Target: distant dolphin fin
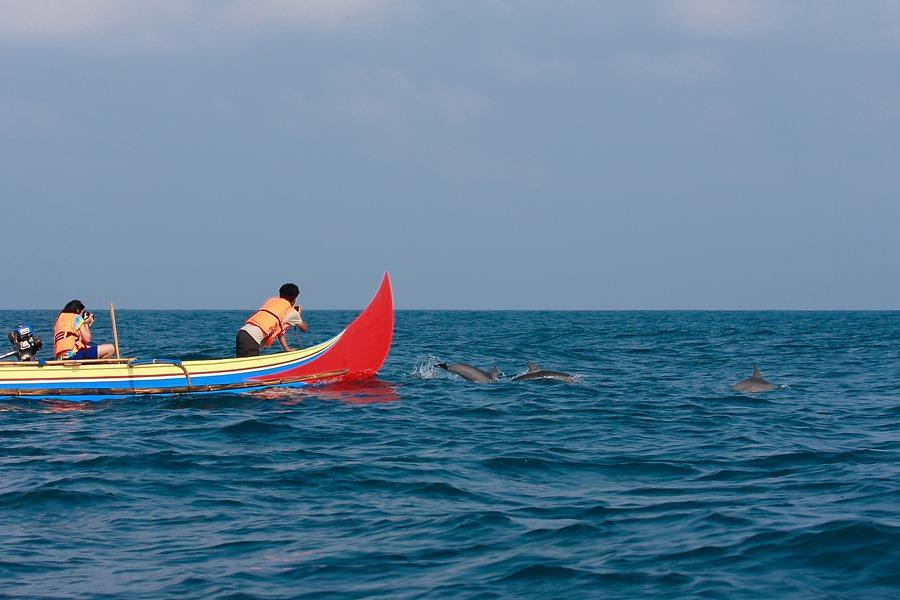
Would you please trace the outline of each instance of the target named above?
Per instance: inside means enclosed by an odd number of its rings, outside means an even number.
[[[753,377],[761,377],[761,374],[759,369],[757,365],[754,365],[753,370]]]
[[[541,369],[540,368],[536,363],[530,362],[527,365],[528,371],[529,373],[538,371]]]
[[[494,365],[491,370],[489,374],[490,374],[492,380],[497,380],[498,378],[498,370],[496,366],[497,365]]]

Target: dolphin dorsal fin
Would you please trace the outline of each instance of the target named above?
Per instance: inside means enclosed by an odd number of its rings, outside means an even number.
[[[494,365],[491,370],[489,374],[490,374],[492,380],[497,380],[498,378],[498,370],[496,366],[497,365]]]
[[[530,362],[528,363],[527,364],[527,368],[529,373],[535,372],[540,370],[540,368],[536,363]]]
[[[761,377],[761,374],[759,369],[757,365],[754,365],[753,368],[753,377]]]

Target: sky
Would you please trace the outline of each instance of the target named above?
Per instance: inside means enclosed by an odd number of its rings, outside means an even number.
[[[900,0],[665,0],[649,1],[361,0],[0,0],[0,198],[4,251],[0,308],[58,308],[74,297],[93,307],[213,309],[255,307],[286,281],[298,282],[306,309],[359,308],[369,300],[385,270],[392,275],[396,307],[412,309],[900,309]]]

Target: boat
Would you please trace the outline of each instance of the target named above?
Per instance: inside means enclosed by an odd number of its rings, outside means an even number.
[[[150,394],[191,394],[253,391],[278,386],[296,387],[358,381],[374,377],[383,364],[389,352],[394,324],[392,291],[389,275],[385,273],[377,292],[365,309],[342,331],[328,340],[308,348],[253,357],[206,360],[141,359],[135,358],[80,360],[34,360],[0,363],[0,401],[15,398],[52,399],[79,402],[92,402]]]

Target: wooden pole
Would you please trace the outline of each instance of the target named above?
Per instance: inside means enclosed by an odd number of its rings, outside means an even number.
[[[112,328],[114,343],[115,351],[115,355],[116,359],[120,359],[119,341],[118,340],[117,330],[114,307],[110,302],[109,307]]]

